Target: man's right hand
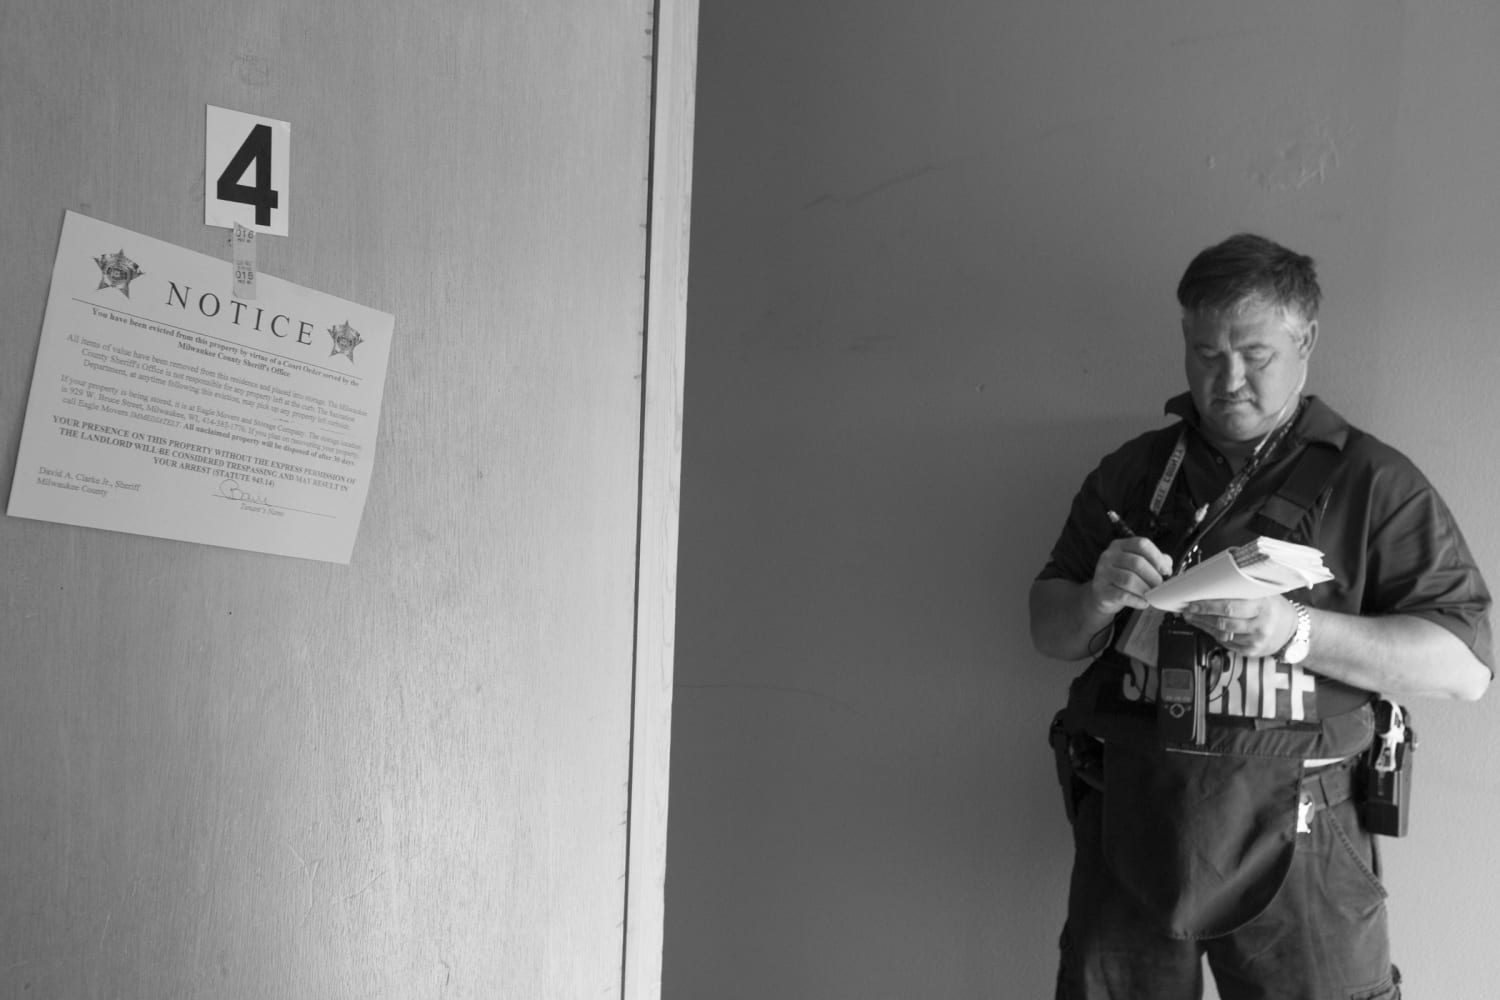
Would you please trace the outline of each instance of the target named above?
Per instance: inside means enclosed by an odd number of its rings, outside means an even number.
[[[1062,660],[1075,660],[1094,654],[1094,641],[1107,630],[1117,613],[1126,608],[1145,608],[1147,604],[1143,595],[1171,575],[1172,561],[1147,539],[1133,537],[1114,540],[1098,559],[1093,577],[1085,583],[1053,578],[1034,581],[1030,593],[1030,623],[1033,642],[1039,652]]]
[[[1125,608],[1141,609],[1148,606],[1144,594],[1159,585],[1172,574],[1172,560],[1146,538],[1132,537],[1113,541],[1100,556],[1092,579],[1089,584],[1090,612],[1100,618],[1111,618]]]

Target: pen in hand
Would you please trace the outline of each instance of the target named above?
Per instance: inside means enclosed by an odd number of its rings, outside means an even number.
[[[1111,525],[1114,534],[1117,539],[1134,539],[1139,537],[1119,515],[1112,509],[1107,509],[1105,513]],[[1127,606],[1137,608],[1146,608],[1145,598],[1140,594],[1132,594],[1133,601],[1127,602]],[[1148,587],[1152,586],[1151,581],[1146,581]]]
[[[1114,535],[1119,539],[1134,539],[1139,537],[1119,515],[1113,509],[1107,509],[1106,515],[1112,527]],[[1174,574],[1173,562],[1168,557],[1161,555],[1159,557],[1165,565],[1157,565],[1157,570],[1162,574],[1162,578],[1166,579]],[[1148,548],[1155,548],[1148,544]]]

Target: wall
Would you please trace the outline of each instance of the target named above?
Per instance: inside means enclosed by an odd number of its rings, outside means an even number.
[[[1231,4],[1055,2],[716,4],[703,10],[684,485],[664,995],[675,1000],[1050,996],[1070,850],[1043,732],[1074,668],[1036,656],[1027,639],[1025,595],[1083,475],[1109,445],[1161,422],[1160,402],[1183,385],[1173,288],[1194,252],[1242,227],[1265,232],[1319,259],[1327,300],[1311,387],[1358,423],[1411,453],[1451,502],[1492,582],[1500,585],[1500,533],[1487,514],[1499,482],[1484,445],[1500,428],[1491,318],[1500,311],[1491,169],[1500,150],[1499,8],[1476,1]],[[1500,812],[1500,779],[1487,764],[1500,701],[1420,705],[1419,810],[1409,839],[1386,844],[1397,955],[1413,994],[1478,999],[1500,967],[1481,937],[1499,867],[1485,847]]]
[[[654,5],[591,2],[319,5],[16,0],[0,8],[0,147],[0,302],[0,495],[9,491],[56,239],[67,208],[226,260],[225,231],[203,227],[203,107],[210,103],[292,122],[292,235],[258,241],[265,272],[393,313],[397,323],[368,504],[351,565],[344,566],[0,517],[0,996],[49,998],[556,997],[654,995],[656,958],[624,929],[660,943],[660,908],[625,894],[660,892],[661,829],[630,824],[633,796],[652,794],[652,821],[664,820],[664,734],[649,734],[671,675],[670,638],[680,327],[687,180],[671,162],[650,188]],[[690,121],[691,35],[676,20],[658,133],[679,144]],[[669,629],[655,638],[635,620],[640,606]],[[653,671],[635,706],[637,663]],[[664,205],[670,224],[649,228]]]

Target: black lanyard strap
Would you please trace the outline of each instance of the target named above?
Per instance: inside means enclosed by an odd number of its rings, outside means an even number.
[[[1244,466],[1233,476],[1223,492],[1216,500],[1198,510],[1193,524],[1181,545],[1181,560],[1193,559],[1205,535],[1220,521],[1238,499],[1249,481],[1277,449],[1300,417],[1305,403],[1304,399],[1289,419],[1263,439]],[[1176,478],[1186,452],[1186,426],[1180,431],[1177,443],[1159,482],[1151,504],[1153,518],[1159,514]]]

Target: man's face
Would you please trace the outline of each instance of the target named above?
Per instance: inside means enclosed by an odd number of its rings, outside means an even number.
[[[1252,303],[1230,313],[1190,313],[1183,316],[1187,381],[1205,433],[1218,444],[1254,443],[1275,428],[1294,408],[1306,375],[1307,365],[1316,337],[1317,321],[1305,321],[1298,312],[1263,303]]]

